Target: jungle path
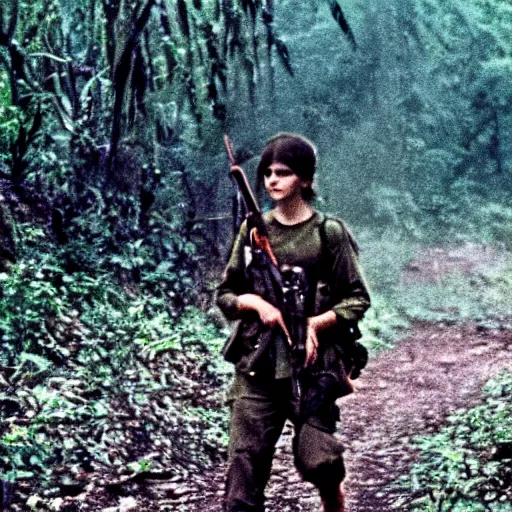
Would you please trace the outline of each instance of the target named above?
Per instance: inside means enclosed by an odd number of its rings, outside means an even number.
[[[512,343],[510,332],[484,329],[471,324],[446,326],[430,324],[416,324],[408,337],[399,343],[395,349],[384,352],[370,362],[360,378],[356,381],[357,389],[355,393],[339,401],[342,416],[337,433],[346,447],[345,457],[347,468],[346,488],[351,512],[385,512],[393,510],[407,510],[408,491],[397,486],[398,477],[406,475],[416,455],[410,444],[414,436],[435,432],[449,415],[461,408],[478,404],[482,385],[492,376],[512,365]],[[279,442],[267,494],[267,512],[316,512],[320,510],[320,502],[313,487],[300,480],[293,465],[291,450],[292,429],[288,425]],[[216,471],[189,476],[183,490],[183,495],[154,501],[150,510],[194,512],[205,511],[220,512],[224,467],[217,467]]]
[[[407,512],[412,495],[400,479],[407,476],[417,454],[411,443],[414,437],[437,432],[449,416],[460,409],[474,406],[481,402],[481,389],[487,380],[507,368],[512,369],[512,331],[486,327],[472,323],[417,323],[413,324],[407,336],[392,349],[383,351],[371,360],[355,383],[356,392],[338,401],[341,417],[337,433],[344,446],[347,475],[345,484],[350,512]],[[177,474],[171,481],[147,481],[138,489],[122,498],[118,507],[93,509],[103,512],[127,512],[131,510],[154,512],[222,512],[225,464],[220,464],[212,469],[205,470],[198,467],[183,475]],[[456,272],[472,275],[482,270],[504,267],[507,257],[504,253],[478,245],[467,245],[456,249],[424,248],[404,271],[401,278],[405,283],[424,284],[440,282],[444,276]],[[278,443],[270,481],[266,491],[268,512],[320,512],[321,505],[314,486],[301,481],[294,466],[291,450],[293,428],[288,423]]]

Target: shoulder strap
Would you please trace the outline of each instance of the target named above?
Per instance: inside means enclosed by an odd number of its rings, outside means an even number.
[[[325,214],[323,219],[319,225],[319,232],[321,244],[320,263],[320,269],[328,269],[332,268],[333,258],[327,234],[326,224],[329,217]]]
[[[343,221],[335,217],[324,214],[324,218],[319,225],[319,232],[321,244],[321,257],[320,255],[321,268],[325,268],[330,269],[332,266],[334,258],[331,247],[333,243],[328,234],[327,223],[330,222],[334,222],[341,226],[342,230],[346,232],[348,240],[354,251],[357,255],[359,252],[359,248],[349,228],[345,225]]]

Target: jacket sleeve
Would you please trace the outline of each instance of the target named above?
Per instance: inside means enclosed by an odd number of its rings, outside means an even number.
[[[332,308],[337,316],[338,322],[349,321],[357,321],[361,319],[366,311],[370,306],[370,297],[360,265],[358,255],[358,247],[352,235],[343,222],[335,222],[331,221],[326,223],[326,228],[332,267],[332,280],[329,284],[331,289]]]
[[[225,269],[221,283],[217,286],[217,294],[216,301],[219,308],[228,320],[235,320],[240,318],[240,313],[238,309],[238,296],[248,292],[248,286],[245,273],[244,252],[244,247],[247,234],[247,226],[245,221],[241,227],[239,232],[235,239],[229,260]]]

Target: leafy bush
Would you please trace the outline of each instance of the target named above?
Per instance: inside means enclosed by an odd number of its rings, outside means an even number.
[[[409,327],[409,322],[405,319],[379,294],[372,295],[372,306],[365,316],[360,325],[362,336],[362,343],[373,351],[392,348],[400,338],[402,333]]]
[[[471,239],[476,236],[479,240],[481,224],[479,208],[487,202],[485,188],[476,181],[465,179],[459,179],[447,186],[438,185],[425,190],[416,198],[420,214],[419,222],[423,238],[439,242],[456,240],[461,241]]]
[[[44,478],[44,474],[49,467],[53,448],[52,445],[46,437],[40,435],[40,428],[36,425],[28,426],[12,426],[9,431],[4,434],[1,439],[0,462],[1,467],[6,469],[0,473],[3,479],[9,481],[13,481],[33,478],[36,474],[40,478]]]
[[[379,233],[367,228],[357,238],[361,248],[360,255],[362,265],[370,283],[372,289],[382,294],[386,294],[390,287],[395,286],[399,281],[404,268],[411,260],[416,250],[419,246],[418,242],[408,237],[404,237],[402,233],[392,229]]]
[[[162,314],[148,321],[139,316],[138,320],[142,323],[141,332],[144,328],[145,324],[150,332],[157,328],[165,335],[163,336],[143,337],[139,337],[134,341],[142,346],[142,353],[146,353],[152,359],[162,353],[172,350],[177,350],[188,349],[192,345],[197,345],[210,352],[219,352],[224,339],[218,329],[207,321],[205,314],[199,309],[192,306],[187,306],[177,324],[170,324],[168,319],[166,325]],[[130,311],[135,309],[133,306]]]
[[[486,205],[480,210],[482,221],[484,228],[483,233],[491,240],[503,243],[508,250],[512,249],[512,207],[493,202]]]
[[[179,323],[170,315],[164,299],[140,293],[134,298],[105,276],[95,278],[82,273],[64,274],[56,267],[52,267],[53,277],[60,276],[60,317],[41,335],[42,339],[58,329],[60,324],[72,329],[74,338],[65,330],[58,341],[69,348],[69,358],[55,363],[40,355],[17,351],[23,338],[18,338],[11,351],[16,370],[9,382],[19,399],[11,405],[6,396],[0,395],[0,417],[24,415],[29,421],[25,427],[11,424],[4,430],[0,452],[0,476],[5,480],[30,479],[33,487],[45,488],[55,486],[60,477],[54,470],[57,466],[72,474],[95,467],[120,466],[130,472],[145,465],[144,453],[152,453],[161,446],[168,446],[155,465],[159,468],[172,466],[172,460],[203,461],[216,457],[225,449],[227,410],[220,410],[220,389],[230,372],[224,367],[219,355],[219,347],[225,335],[208,323],[205,314],[196,308],[187,307]],[[20,322],[22,317],[4,320],[3,326]],[[208,382],[209,392],[203,391],[200,382]],[[41,345],[35,342],[30,348],[39,352]],[[17,294],[33,307],[30,297]],[[8,282],[7,293],[18,282]],[[6,312],[12,305],[5,302],[1,304]],[[43,307],[38,310],[41,315],[47,310]],[[125,424],[126,417],[134,420]],[[117,453],[114,460],[109,453]]]
[[[511,238],[510,227],[512,220],[512,210],[509,205],[510,197],[506,190],[494,191],[491,198],[488,184],[468,179],[459,179],[447,186],[438,183],[414,193],[379,184],[373,184],[366,195],[364,203],[366,208],[364,215],[360,219],[374,231],[382,235],[393,236],[404,240],[434,243],[472,240],[492,243],[497,242],[509,246]]]
[[[452,511],[462,512],[495,511],[512,511],[512,374],[506,373],[488,382],[484,390],[484,404],[471,409],[460,411],[449,418],[448,423],[437,435],[417,438],[415,444],[419,452],[419,461],[413,466],[410,476],[409,484],[416,499],[412,502],[413,510]]]
[[[203,442],[211,449],[218,451],[219,449],[226,450],[228,446],[229,438],[228,434],[229,430],[229,416],[228,409],[224,407],[220,410],[206,409],[202,407],[191,407],[185,409],[185,416],[190,422],[200,424],[202,429]]]
[[[120,343],[126,342],[131,329],[123,330],[122,320],[126,323],[128,304],[128,299],[119,293],[118,287],[106,276],[92,276],[83,272],[67,273],[61,268],[56,257],[47,253],[40,253],[38,259],[22,260],[10,267],[9,273],[0,274],[3,294],[0,298],[0,333],[3,342],[2,355],[5,364],[17,365],[21,354],[29,353],[43,356],[57,364],[61,364],[80,349],[91,343],[95,344],[95,350],[100,350],[101,345],[115,339]],[[136,330],[139,326],[133,325],[131,331]],[[103,342],[92,341],[99,338]]]
[[[0,161],[5,161],[9,152],[9,147],[12,140],[17,134],[19,127],[18,108],[11,105],[11,94],[8,75],[3,69],[0,73]]]
[[[372,184],[364,198],[364,202],[367,206],[367,213],[365,219],[366,224],[371,224],[374,230],[379,231],[395,231],[400,233],[404,237],[411,237],[416,240],[420,235],[419,228],[420,226],[419,221],[422,213],[413,195],[409,192],[381,185]]]
[[[57,282],[57,276],[62,277],[62,271],[57,267],[53,266],[51,261],[38,262],[31,260],[26,263],[19,263],[12,266],[9,274],[5,273],[0,274],[0,279],[2,283],[3,293],[0,299],[0,332],[3,344],[2,351],[3,364],[10,365],[16,363],[19,355],[26,352],[44,355],[55,361],[60,361],[69,356],[69,350],[58,342],[59,334],[54,326],[57,319],[64,318],[64,313],[69,307],[59,290]]]

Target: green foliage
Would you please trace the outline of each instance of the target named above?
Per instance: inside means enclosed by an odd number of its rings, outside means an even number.
[[[19,426],[13,425],[3,436],[0,441],[0,460],[3,468],[9,468],[1,472],[2,478],[8,481],[16,481],[33,478],[36,474],[40,477],[44,478],[45,473],[49,468],[52,458],[52,454],[53,448],[48,439],[40,435],[40,430],[37,425],[23,426]]]
[[[394,286],[400,281],[402,273],[404,269],[410,261],[415,251],[418,249],[419,245],[417,241],[408,237],[403,235],[398,229],[394,229],[391,225],[388,229],[382,230],[378,225],[374,231],[370,226],[363,230],[357,237],[361,247],[360,256],[363,268],[372,287],[372,291],[376,291],[381,294],[386,292],[390,286]]]
[[[98,379],[113,379],[125,364],[129,364],[134,343],[158,347],[157,352],[166,348],[180,348],[181,340],[172,342],[182,335],[175,332],[175,323],[181,309],[173,307],[172,295],[178,291],[163,279],[158,283],[148,283],[137,298],[128,296],[109,274],[93,273],[84,271],[66,272],[59,251],[51,253],[52,245],[45,249],[44,232],[28,226],[19,226],[19,230],[23,232],[25,243],[21,250],[29,259],[21,259],[10,267],[9,272],[1,273],[2,294],[0,298],[0,334],[2,338],[2,364],[21,366],[16,376],[20,378],[43,370],[34,358],[40,356],[59,365],[72,356],[83,362],[92,361],[98,363],[90,368]],[[150,293],[150,284],[165,294]],[[187,299],[184,293],[180,299],[182,303]],[[185,276],[187,270],[181,269]]]
[[[126,222],[136,227],[151,207],[152,199],[145,200],[161,186],[170,185],[174,193],[187,195],[187,201],[194,202],[198,193],[193,182],[194,169],[167,157],[191,146],[199,146],[213,137],[220,142],[226,114],[226,100],[233,91],[242,88],[253,98],[256,84],[263,74],[274,75],[274,61],[278,60],[291,72],[286,45],[280,38],[273,22],[273,9],[267,9],[262,2],[242,2],[237,0],[223,7],[217,2],[163,2],[150,0],[137,4],[94,2],[87,6],[51,1],[30,4],[16,1],[2,10],[0,48],[3,68],[0,77],[0,154],[8,155],[12,179],[19,185],[33,184],[57,206],[64,218],[64,231],[84,211],[91,207],[91,196],[99,195],[113,224]],[[125,211],[115,211],[126,206],[118,196],[124,194],[134,203]],[[177,172],[187,176],[187,183],[174,181]],[[130,234],[133,244],[140,233]],[[264,55],[269,66],[261,66]],[[257,43],[265,36],[265,46]]]
[[[219,397],[205,397],[205,405],[199,405],[196,398],[193,406],[182,412],[183,403],[173,394],[191,393],[182,387],[192,382],[195,390],[199,389],[192,379],[200,378],[218,384],[223,381],[218,348],[224,339],[216,328],[208,323],[205,315],[198,308],[188,307],[177,323],[168,312],[166,302],[158,297],[141,295],[135,299],[104,276],[99,279],[74,274],[61,276],[64,283],[59,289],[63,309],[53,329],[58,332],[61,324],[68,328],[58,342],[69,349],[69,357],[52,364],[47,358],[34,353],[18,353],[13,349],[12,357],[16,370],[8,381],[17,398],[15,406],[24,410],[30,421],[26,428],[11,424],[5,430],[0,451],[1,477],[9,480],[36,479],[40,488],[55,485],[55,464],[69,468],[73,474],[84,464],[84,452],[95,464],[111,466],[107,452],[119,441],[121,450],[129,427],[115,418],[136,417],[141,414],[145,418],[143,433],[149,443],[163,437],[162,429],[173,423],[172,450],[167,456],[196,458],[215,457],[224,449],[227,410],[218,411]],[[136,472],[148,470],[152,462],[143,458],[132,458],[125,454],[116,464],[125,462],[127,470]],[[157,379],[148,368],[157,357],[159,365],[174,377],[171,382]],[[183,433],[191,431],[193,440],[190,446],[180,441]],[[156,401],[165,413],[165,419],[153,416]],[[151,396],[162,390],[166,393],[164,402]],[[5,406],[7,398],[0,395],[0,402]],[[64,307],[76,307],[73,314]]]
[[[401,337],[403,332],[409,327],[409,322],[392,306],[379,294],[372,294],[372,306],[360,324],[361,332],[363,336],[362,341],[368,348],[375,352],[384,349],[390,349],[398,342]]]
[[[508,250],[512,250],[512,208],[508,205],[492,202],[482,207],[480,211],[482,221],[482,225],[486,226],[486,232],[484,232],[490,240],[503,244]]]
[[[2,69],[0,72],[0,161],[6,161],[9,151],[9,145],[18,132],[19,128],[18,107],[11,105],[11,94],[8,75],[6,71]]]
[[[460,242],[472,240],[503,244],[508,247],[510,239],[509,227],[512,216],[512,210],[509,205],[510,199],[507,191],[494,191],[491,195],[483,185],[476,180],[462,178],[453,182],[447,188],[437,185],[421,190],[417,194],[381,185],[372,185],[365,199],[366,211],[361,220],[366,226],[371,226],[372,231],[381,234],[384,241],[388,238],[399,241],[407,240],[411,243],[427,243]]]
[[[161,353],[171,350],[188,350],[191,345],[199,345],[213,353],[219,350],[224,340],[216,327],[209,323],[204,313],[198,308],[191,306],[186,307],[177,323],[171,323],[170,318],[164,314],[155,317],[149,321],[145,320],[143,316],[138,316],[141,311],[140,307],[132,306],[129,313],[137,314],[141,334],[146,328],[149,336],[140,336],[134,341],[142,346],[142,353],[147,355],[151,360]],[[156,330],[160,335],[155,335]]]
[[[69,356],[69,350],[57,342],[52,326],[57,318],[62,315],[66,307],[55,283],[55,279],[60,270],[49,262],[37,262],[32,260],[26,263],[20,263],[13,266],[9,274],[4,273],[0,275],[2,281],[3,295],[0,299],[0,309],[1,313],[0,328],[3,344],[2,357],[5,364],[11,364],[15,361],[17,356],[27,352],[39,353],[60,360]]]
[[[438,434],[416,439],[416,447],[419,451],[419,459],[412,468],[409,483],[412,491],[417,498],[412,502],[412,510],[424,510],[472,512],[491,510],[503,512],[512,510],[512,374],[506,373],[489,382],[484,389],[484,403],[472,409],[460,411],[449,418],[448,423]]]
[[[77,444],[71,431],[66,439],[53,439],[48,434],[49,429],[55,429],[61,436],[63,425],[68,429],[73,425],[97,419],[97,402],[89,403],[69,389],[59,390],[51,389],[45,385],[37,385],[31,391],[21,388],[17,393],[17,398],[22,401],[26,400],[36,408],[37,413],[30,417],[30,423],[26,426],[18,426],[14,424],[6,429],[1,441],[0,458],[5,478],[13,481],[35,477],[47,483],[50,479],[53,466],[58,459],[60,462],[72,460]],[[80,385],[80,379],[73,382]]]
[[[215,451],[221,450],[226,451],[229,440],[229,412],[225,407],[220,410],[206,409],[203,407],[190,407],[185,410],[185,416],[192,425],[201,425],[201,429],[203,437],[203,442],[211,449]]]
[[[394,230],[403,236],[415,239],[419,237],[420,231],[418,221],[421,217],[421,211],[412,193],[399,190],[390,187],[372,184],[365,195],[364,201],[367,206],[367,214],[364,220],[366,224],[370,224],[378,230],[386,231],[390,231]]]
[[[18,397],[14,403],[4,395],[0,396],[2,419],[10,408],[16,417],[23,409],[29,420],[27,427],[7,426],[3,433],[0,461],[2,478],[16,481],[22,479],[37,480],[40,487],[55,485],[54,467],[58,464],[76,472],[83,466],[84,455],[98,464],[112,464],[105,453],[112,442],[113,428],[112,410],[127,409],[129,416],[142,409],[151,412],[152,394],[171,386],[164,378],[160,383],[148,368],[154,362],[167,366],[167,373],[179,381],[180,373],[189,372],[188,383],[199,376],[220,384],[227,373],[217,356],[225,335],[210,324],[202,310],[186,305],[191,295],[184,292],[193,282],[189,268],[194,262],[195,244],[185,241],[177,234],[162,237],[168,259],[155,267],[150,255],[137,263],[143,270],[139,286],[124,288],[112,273],[101,270],[111,268],[112,261],[95,261],[85,245],[80,248],[91,263],[78,270],[70,258],[69,247],[61,248],[52,243],[41,228],[29,223],[18,223],[17,230],[19,259],[0,275],[0,335],[2,339],[1,364],[11,370],[8,377],[9,391]],[[164,424],[174,420],[178,432],[194,426],[197,457],[214,457],[223,446],[222,433],[223,424],[215,426],[225,415],[194,404],[205,412],[182,417],[179,401],[171,401]],[[144,471],[152,461],[125,455],[123,459],[129,471]],[[189,447],[176,443],[169,457],[190,452]],[[139,256],[131,251],[148,250],[142,242],[129,245],[128,254]],[[182,366],[175,369],[171,364],[179,353]],[[160,429],[159,423],[148,419],[148,429]],[[185,263],[180,259],[189,253],[191,262]],[[181,389],[173,380],[172,389]],[[211,403],[218,408],[218,397]],[[100,433],[92,438],[90,432]]]
[[[128,468],[135,473],[139,473],[150,470],[152,465],[152,462],[147,460],[139,460],[141,461],[133,462],[128,464]]]

